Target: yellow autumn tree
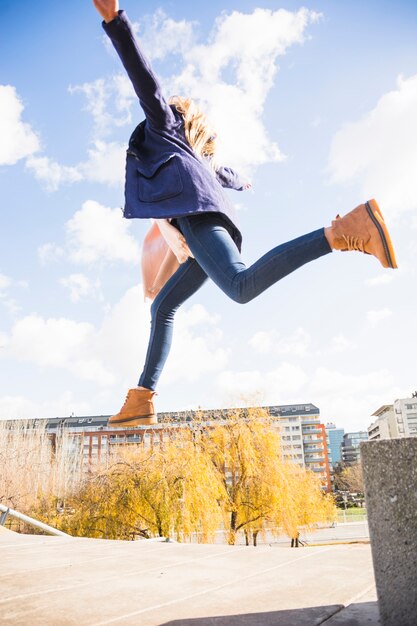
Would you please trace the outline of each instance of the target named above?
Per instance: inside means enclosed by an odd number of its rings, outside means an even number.
[[[118,455],[106,470],[98,470],[86,479],[81,490],[74,494],[71,503],[74,513],[64,514],[59,527],[71,534],[94,537],[132,539],[138,536],[149,538],[154,536],[173,537],[178,540],[187,540],[194,532],[200,541],[211,541],[221,522],[221,510],[218,502],[224,497],[222,486],[217,479],[213,465],[196,444],[191,429],[180,429],[173,440],[151,450],[146,450],[140,446],[124,451],[119,450]]]
[[[317,524],[335,520],[336,510],[332,495],[323,493],[320,480],[312,472],[292,463],[288,463],[285,467],[282,486],[286,505],[279,513],[277,520],[287,535],[293,539],[297,539],[301,528],[313,530]]]
[[[259,534],[285,532],[292,538],[297,537],[300,528],[308,527],[332,517],[333,501],[323,494],[319,482],[314,475],[294,463],[283,460],[279,431],[267,411],[259,408],[230,411],[221,418],[217,416],[209,421],[199,414],[188,424],[173,424],[150,450],[142,446],[119,446],[104,469],[97,468],[86,476],[81,487],[74,490],[72,496],[67,497],[65,510],[58,513],[54,502],[42,501],[40,511],[41,518],[72,534],[84,536],[127,539],[158,536],[170,537],[184,542],[194,536],[200,541],[213,541],[216,530],[226,530],[229,544],[234,544],[239,533],[244,533],[248,544],[251,537],[255,545]]]
[[[248,538],[249,532],[256,536],[259,532],[264,530],[273,510],[280,506],[280,491],[276,489],[277,479],[283,464],[278,433],[272,431],[268,414],[263,409],[251,409],[228,414],[226,419],[206,432],[202,439],[202,445],[206,453],[210,458],[222,483],[226,497],[222,502],[224,517],[224,525],[228,535],[228,542],[234,545],[238,531],[244,532]]]
[[[204,443],[206,452],[211,458],[223,484],[228,499],[223,501],[224,525],[228,534],[228,543],[235,544],[237,533],[244,532],[248,544],[250,534],[255,545],[259,533],[264,534],[267,530],[276,534],[282,529],[291,537],[296,537],[300,527],[310,527],[333,516],[334,507],[333,500],[322,492],[319,480],[310,472],[290,461],[283,461],[280,436],[267,411],[257,408],[228,413],[227,419],[217,425],[206,434]]]

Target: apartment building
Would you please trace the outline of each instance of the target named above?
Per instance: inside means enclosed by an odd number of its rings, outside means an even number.
[[[343,428],[337,428],[335,424],[329,422],[326,426],[326,430],[328,442],[329,462],[333,470],[337,464],[341,462],[341,446],[345,432]]]
[[[341,446],[341,458],[342,462],[346,465],[353,465],[358,463],[360,459],[360,446],[361,442],[368,440],[368,435],[367,431],[356,431],[358,432],[345,433]]]
[[[396,417],[393,405],[382,405],[371,415],[376,418],[368,428],[368,437],[370,441],[374,440],[395,438],[400,436]]]
[[[320,479],[324,489],[331,491],[330,466],[325,425],[320,422],[320,412],[318,407],[310,403],[308,404],[271,406],[267,408],[281,434],[283,453],[284,459],[295,462],[315,473]]]
[[[75,451],[80,449],[84,465],[87,467],[99,459],[107,458],[113,446],[122,445],[143,445],[149,448],[158,445],[171,436],[177,428],[187,428],[196,417],[197,411],[188,411],[158,413],[159,423],[155,425],[138,427],[127,429],[113,429],[108,427],[109,416],[93,416],[58,418],[52,418],[45,420],[32,420],[30,425],[35,426],[46,422],[46,430],[55,437],[60,436],[64,433],[71,435],[66,444]],[[315,473],[320,479],[324,489],[330,491],[331,487],[329,458],[325,426],[320,421],[320,410],[312,404],[264,406],[273,419],[273,423],[280,432],[284,459],[297,463]],[[227,420],[227,415],[237,409],[220,409],[214,410],[198,411],[198,417],[207,428],[222,420]]]
[[[368,428],[369,440],[387,439],[417,436],[417,391],[410,398],[398,399],[394,401],[394,404],[382,406],[371,415],[376,418]]]
[[[411,398],[399,399],[395,400],[394,405],[394,411],[398,427],[399,436],[404,437],[417,436],[417,392],[415,392]]]

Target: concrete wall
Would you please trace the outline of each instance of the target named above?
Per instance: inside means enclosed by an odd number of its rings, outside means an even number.
[[[365,483],[365,493],[375,574],[381,617],[382,626],[417,626],[417,438],[403,438],[368,442],[361,444],[361,453]]]

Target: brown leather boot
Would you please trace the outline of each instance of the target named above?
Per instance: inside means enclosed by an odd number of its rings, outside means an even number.
[[[332,223],[332,230],[333,240],[331,245],[334,249],[343,251],[358,250],[364,253],[374,255],[385,268],[397,268],[397,265],[393,245],[388,230],[381,212],[376,201],[372,199],[360,205],[343,217],[337,216]]]
[[[108,426],[115,427],[121,427],[126,428],[143,425],[157,424],[157,416],[155,412],[152,399],[156,392],[152,390],[133,388],[128,391],[125,402],[119,413],[109,418]]]

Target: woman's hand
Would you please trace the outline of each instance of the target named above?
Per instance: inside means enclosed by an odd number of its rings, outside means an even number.
[[[185,263],[189,257],[194,258],[187,244],[185,239],[178,229],[171,225],[167,219],[157,219],[156,221],[163,237],[175,255],[179,263]]]
[[[95,7],[106,23],[111,21],[118,15],[119,5],[119,0],[92,0]]]

